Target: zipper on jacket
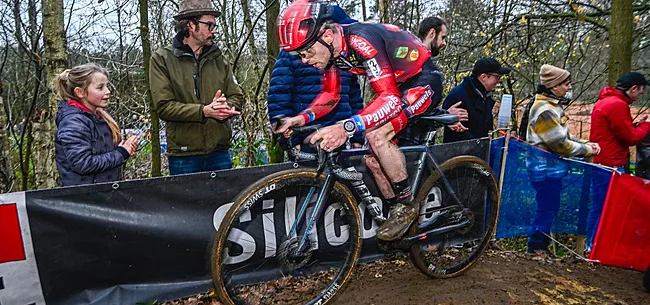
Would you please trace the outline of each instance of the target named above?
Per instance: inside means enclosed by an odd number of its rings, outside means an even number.
[[[196,67],[195,71],[193,75],[194,84],[195,88],[194,89],[195,95],[199,101],[201,100],[199,84],[200,74],[200,65],[199,60],[194,57],[196,65]]]

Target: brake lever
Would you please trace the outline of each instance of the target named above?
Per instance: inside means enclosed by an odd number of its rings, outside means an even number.
[[[320,172],[324,169],[325,164],[327,160],[327,152],[324,151],[320,146],[320,141],[316,142],[318,143],[315,143],[316,148],[318,157],[318,164],[317,171]]]
[[[272,118],[270,119],[273,121],[275,121],[275,125],[273,126],[272,127],[272,132],[275,133],[276,133],[279,127],[283,125],[287,118],[287,116],[285,115],[279,115]]]

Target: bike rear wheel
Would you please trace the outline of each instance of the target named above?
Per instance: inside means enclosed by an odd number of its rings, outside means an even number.
[[[324,184],[325,176],[313,170],[295,169],[274,174],[257,182],[238,195],[229,211],[221,223],[214,242],[211,261],[213,281],[216,293],[224,304],[329,304],[349,280],[361,251],[360,216],[358,205],[349,189],[337,181],[323,203],[322,212],[311,230],[307,231],[307,226],[321,188]],[[288,235],[311,189],[312,193],[301,222],[293,236]],[[306,250],[299,254],[297,250],[306,231],[309,238],[305,244]]]
[[[470,219],[470,226],[431,237],[419,243],[413,244],[410,249],[410,257],[416,268],[428,276],[435,278],[448,278],[457,276],[473,265],[484,251],[495,232],[499,208],[498,187],[493,173],[485,161],[473,156],[458,156],[443,163],[440,167],[441,171],[447,179],[466,213],[457,212],[447,216],[442,216],[425,229],[418,226],[432,217],[441,209],[455,205],[444,185],[440,172],[433,173],[421,187],[416,199],[421,208],[418,220],[409,230],[409,236],[415,236],[433,228],[456,224]]]

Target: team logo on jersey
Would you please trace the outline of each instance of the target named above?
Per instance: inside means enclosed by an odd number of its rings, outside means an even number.
[[[350,62],[353,66],[357,67],[359,63],[358,60],[354,54],[353,53],[348,56],[349,63]]]
[[[350,43],[353,49],[365,56],[363,57],[369,58],[373,57],[377,54],[377,50],[365,39],[356,35],[350,35]]]
[[[404,46],[400,46],[397,50],[395,56],[395,58],[402,59],[406,57],[408,53],[409,49],[409,48]]]
[[[378,77],[381,76],[382,72],[382,71],[378,63],[377,63],[376,59],[373,58],[367,61],[366,60],[367,70],[367,74],[374,77]]]
[[[419,53],[417,49],[415,49],[411,51],[409,55],[409,60],[412,61],[416,61],[419,57]]]

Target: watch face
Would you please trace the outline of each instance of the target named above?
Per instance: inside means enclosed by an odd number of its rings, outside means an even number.
[[[354,122],[350,121],[345,121],[343,125],[344,128],[346,132],[354,132],[355,130],[355,126]]]

